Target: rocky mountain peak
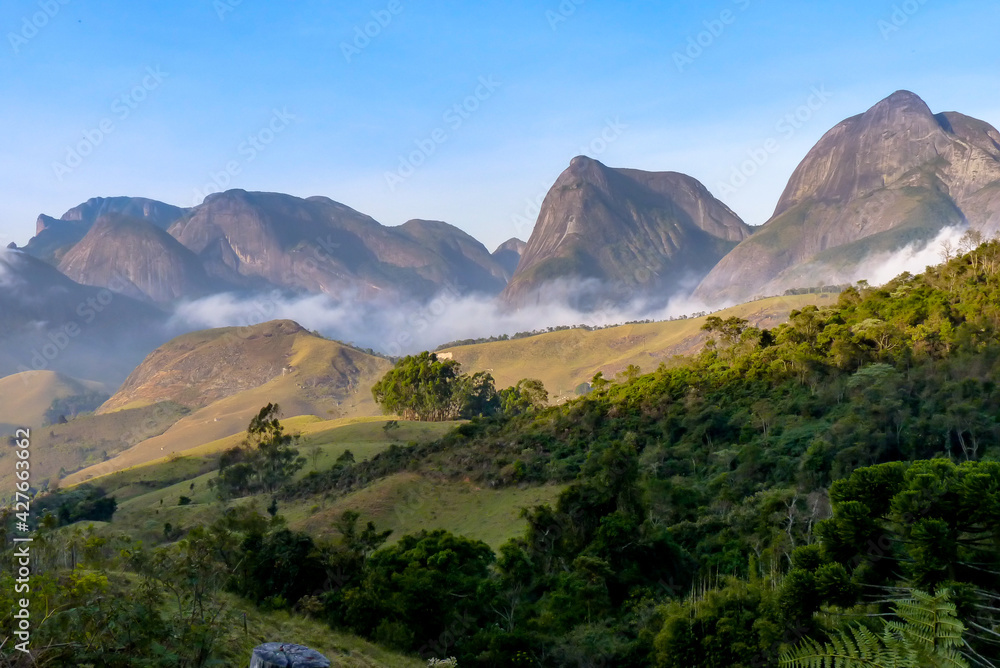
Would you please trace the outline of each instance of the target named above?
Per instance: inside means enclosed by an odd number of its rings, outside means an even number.
[[[538,219],[515,272],[502,297],[508,305],[515,306],[556,297],[546,293],[546,284],[595,279],[604,285],[598,291],[633,292],[664,300],[684,289],[685,284],[705,274],[728,250],[749,234],[749,227],[694,179],[683,174],[611,168],[592,158],[578,155],[558,178],[543,201]]]
[[[867,259],[878,253],[889,254],[911,244],[927,243],[945,228],[970,226],[990,235],[1000,230],[1000,133],[987,123],[953,112],[934,115],[922,99],[910,91],[897,91],[861,114],[844,120],[824,135],[796,168],[775,210],[774,216],[714,268],[697,290],[695,295],[711,303],[742,301],[758,295],[777,294],[785,289],[842,283],[865,278]]]

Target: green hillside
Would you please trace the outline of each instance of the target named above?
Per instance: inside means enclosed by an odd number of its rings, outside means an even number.
[[[101,477],[34,502],[55,509],[37,535],[41,569],[65,582],[43,603],[65,607],[39,635],[84,651],[82,637],[109,656],[194,651],[223,625],[204,616],[221,607],[243,614],[290,614],[288,632],[330,648],[313,623],[326,624],[356,656],[375,657],[354,636],[417,660],[454,656],[465,667],[603,665],[668,668],[808,665],[809,654],[883,652],[899,666],[990,666],[1000,626],[1000,388],[1000,242],[992,242],[918,276],[904,275],[880,288],[849,288],[825,305],[792,310],[784,324],[763,329],[729,312],[701,321],[707,341],[699,353],[641,376],[600,385],[587,395],[556,405],[489,403],[490,412],[463,423],[395,423],[382,418],[327,421],[312,415],[250,424],[255,441],[239,454],[235,436]],[[268,487],[223,485],[245,460],[265,468],[295,458],[292,446],[307,459]],[[451,397],[445,383],[468,389],[463,376],[417,377],[413,390]],[[92,530],[57,525],[111,508],[115,514]],[[222,658],[242,640],[228,632],[212,636],[210,652]],[[125,623],[123,613],[144,620],[127,639],[101,630]],[[102,609],[102,595],[137,582],[132,595]]]

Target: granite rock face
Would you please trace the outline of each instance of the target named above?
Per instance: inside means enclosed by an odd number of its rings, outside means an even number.
[[[527,243],[515,237],[506,241],[495,249],[491,255],[503,268],[506,273],[506,277],[508,281],[515,272],[526,247]]]
[[[151,199],[127,197],[99,197],[91,199],[69,210],[58,219],[42,214],[36,220],[36,234],[25,247],[26,252],[53,264],[58,263],[64,254],[83,238],[100,217],[117,215],[148,222],[161,229],[166,229],[170,224],[184,216],[187,210]]]
[[[452,225],[437,221],[412,220],[398,227],[385,227],[374,219],[326,197],[299,198],[288,195],[234,190],[210,196],[168,232],[201,258],[208,274],[230,282],[243,277],[290,289],[335,295],[350,292],[363,298],[391,294],[425,299],[444,289],[495,295],[504,287],[504,272],[481,243]]]
[[[216,281],[210,280],[198,258],[164,230],[147,221],[116,215],[104,215],[96,221],[85,236],[64,255],[58,267],[63,274],[81,284],[104,287],[133,298],[159,304],[171,302],[180,298],[204,295],[224,287]]]
[[[60,268],[74,280],[158,304],[229,290],[279,290],[369,299],[385,297],[427,299],[441,292],[495,296],[503,289],[511,273],[478,241],[454,226],[439,221],[413,220],[396,227],[386,227],[364,214],[325,197],[300,198],[282,194],[233,190],[208,196],[201,205],[188,210],[141,198],[94,199],[71,210],[58,219],[40,215],[36,235],[23,250]]]
[[[553,298],[552,283],[594,280],[598,293],[623,294],[661,301],[692,288],[725,254],[749,235],[751,228],[696,180],[680,173],[610,168],[595,160],[581,156],[573,159],[545,197],[535,226],[517,268],[502,297],[507,305],[516,307]]]
[[[805,157],[791,177],[772,218],[722,260],[702,282],[694,295],[710,303],[737,302],[794,288],[865,279],[866,260],[876,254],[887,253],[934,238],[943,228],[969,226],[990,235],[1000,230],[1000,133],[988,124],[954,112],[935,115],[918,95],[900,90],[862,114],[843,121],[828,132]]]

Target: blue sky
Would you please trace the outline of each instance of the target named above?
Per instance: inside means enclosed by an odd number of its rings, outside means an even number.
[[[146,3],[99,0],[7,0],[0,10],[0,126],[4,138],[0,152],[0,241],[27,242],[39,212],[56,216],[92,196],[141,195],[188,207],[215,185],[331,197],[393,226],[415,217],[446,220],[473,234],[491,248],[515,234],[526,239],[539,199],[575,154],[587,153],[614,167],[680,171],[696,177],[752,225],[766,221],[791,171],[814,142],[833,125],[902,87],[920,94],[935,111],[958,110],[1000,126],[1000,77],[996,36],[1000,7],[995,1],[877,0],[807,3],[770,0],[721,0],[703,3],[566,0],[459,3],[430,1],[198,0]],[[773,148],[745,179],[733,179],[733,171],[765,146]]]

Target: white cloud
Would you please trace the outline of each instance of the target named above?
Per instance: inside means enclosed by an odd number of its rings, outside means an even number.
[[[915,242],[893,252],[876,253],[866,257],[853,273],[856,280],[865,279],[872,285],[882,285],[905,272],[916,274],[924,272],[926,268],[943,262],[946,246],[949,246],[953,254],[958,248],[962,237],[967,231],[966,227],[953,226],[942,229],[931,241]]]
[[[452,341],[529,331],[564,325],[601,326],[645,319],[661,320],[706,309],[703,305],[684,298],[674,298],[666,306],[651,307],[639,302],[585,313],[565,305],[565,296],[599,288],[595,282],[575,284],[548,284],[545,289],[550,298],[547,302],[514,310],[503,309],[496,300],[479,297],[458,296],[445,290],[426,304],[415,302],[395,303],[365,301],[351,297],[337,299],[323,295],[288,297],[279,293],[263,294],[249,297],[226,293],[180,304],[176,309],[171,325],[178,330],[251,325],[278,319],[294,320],[307,329],[318,331],[328,337],[395,356],[432,349]]]

